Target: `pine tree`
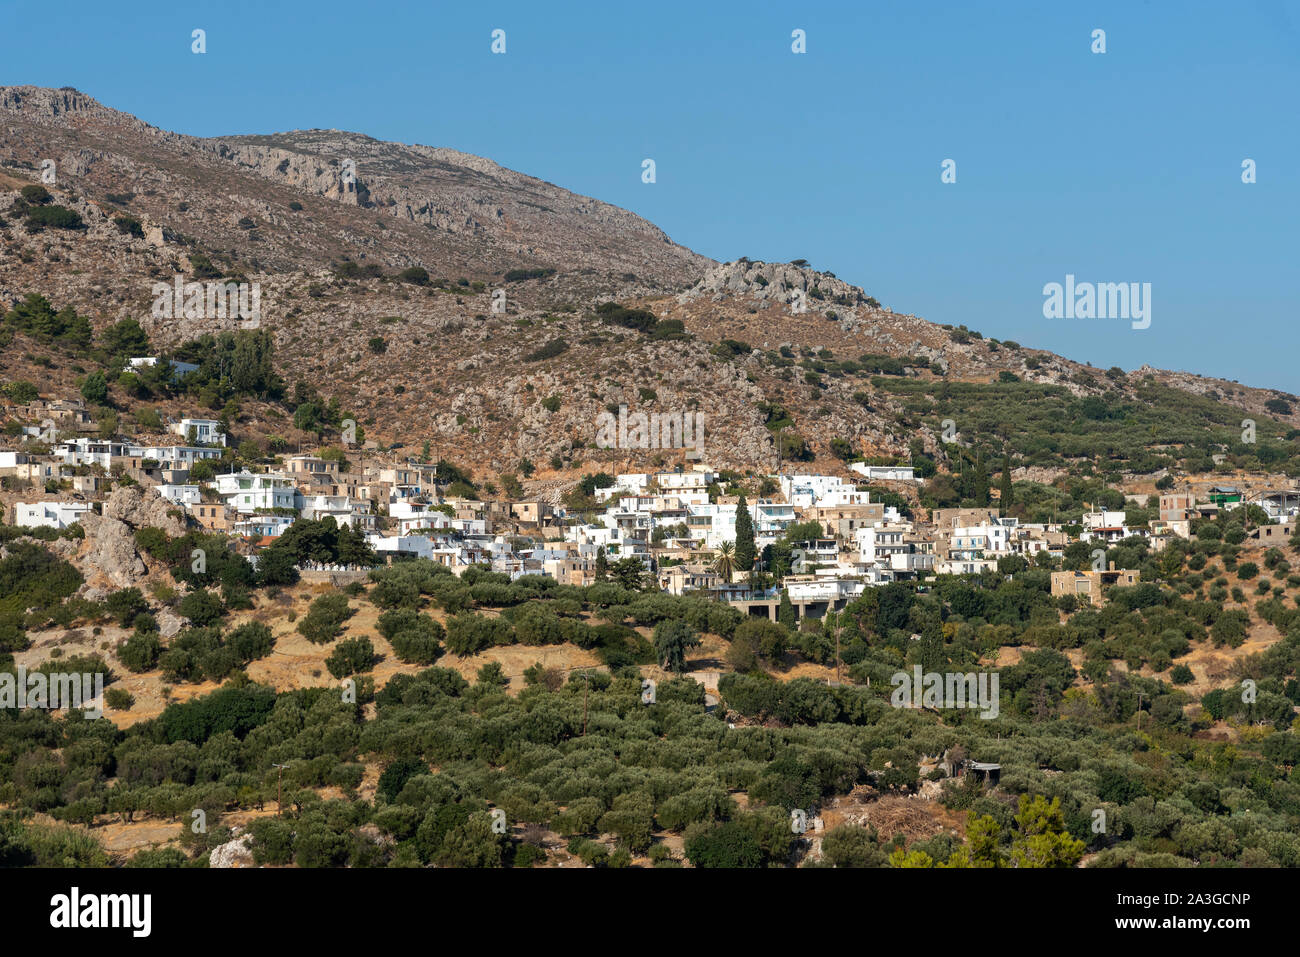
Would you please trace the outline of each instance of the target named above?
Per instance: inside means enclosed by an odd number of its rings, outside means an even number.
[[[607,580],[608,576],[608,564],[604,548],[598,547],[595,566],[595,572],[596,580],[602,582]]]
[[[742,493],[738,499],[735,528],[736,532],[735,545],[735,567],[744,572],[752,571],[756,556],[756,547],[752,519],[747,506],[745,497]]]

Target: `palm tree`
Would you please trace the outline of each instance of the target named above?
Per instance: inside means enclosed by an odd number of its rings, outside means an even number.
[[[714,570],[723,578],[725,583],[730,583],[735,570],[734,551],[734,543],[724,541],[717,546],[717,556],[714,561],[713,566]]]

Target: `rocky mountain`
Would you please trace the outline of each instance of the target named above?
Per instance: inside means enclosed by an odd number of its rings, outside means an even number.
[[[942,393],[960,384],[1037,384],[1135,409],[1149,403],[1156,384],[1226,407],[1214,424],[1222,431],[1243,413],[1295,428],[1294,397],[1219,380],[1149,369],[1103,372],[1050,353],[895,312],[858,287],[804,263],[714,262],[674,243],[657,228],[631,213],[454,150],[380,142],[357,134],[323,130],[205,139],[166,132],[70,89],[0,87],[0,289],[4,309],[32,291],[91,316],[97,326],[134,316],[161,348],[240,325],[236,318],[159,317],[151,308],[155,282],[214,280],[255,282],[261,291],[261,326],[274,337],[277,369],[290,387],[304,382],[355,416],[370,439],[417,454],[423,445],[486,478],[532,466],[534,489],[556,492],[588,470],[673,464],[687,459],[687,448],[599,448],[604,415],[703,415],[702,456],[723,467],[769,469],[792,457],[823,467],[837,466],[845,448],[869,455],[904,455],[915,441],[938,454]],[[40,359],[39,346],[20,337],[0,358],[0,378],[36,381],[53,396],[76,392],[78,364]],[[291,406],[246,402],[232,427],[237,439],[314,441],[293,428]],[[53,202],[77,213],[79,228],[41,228],[24,222],[20,188],[41,181],[44,168]]]
[[[358,134],[327,129],[205,139],[169,132],[104,106],[77,90],[0,87],[0,166],[36,170],[52,159],[57,181],[94,201],[111,204],[125,194],[133,214],[173,235],[190,237],[219,254],[226,252],[246,272],[318,268],[341,256],[394,268],[422,266],[437,274],[481,278],[515,269],[547,269],[595,276],[607,287],[674,288],[694,279],[710,261],[671,241],[660,229],[629,212],[455,150],[381,142]]]

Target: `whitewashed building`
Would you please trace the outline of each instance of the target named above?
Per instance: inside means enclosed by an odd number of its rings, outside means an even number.
[[[62,529],[80,521],[81,516],[92,510],[93,506],[88,503],[47,501],[31,503],[15,502],[14,511],[15,516],[14,525],[21,527],[47,527]]]

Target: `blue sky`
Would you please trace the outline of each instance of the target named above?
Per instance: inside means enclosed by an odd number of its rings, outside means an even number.
[[[0,83],[72,86],[162,128],[203,136],[321,127],[353,130],[383,139],[461,149],[632,210],[663,227],[673,239],[715,259],[808,259],[897,309],[1108,367],[1152,364],[1300,392],[1297,286],[1300,279],[1300,3],[1277,0],[1091,3],[528,3],[158,2],[108,4],[69,1],[9,7]],[[1069,273],[1080,281],[1152,283],[1152,323],[1146,330],[1119,319],[1045,319],[1042,288]],[[194,28],[207,30],[207,54],[190,53]],[[491,54],[491,31],[506,30],[506,55]],[[791,53],[791,31],[806,30],[807,53]],[[657,183],[641,182],[642,159],[656,161]],[[1258,182],[1242,184],[1241,163],[1256,161]],[[939,180],[944,159],[956,161],[956,183]],[[1092,30],[1106,31],[1106,53],[1092,53]]]

